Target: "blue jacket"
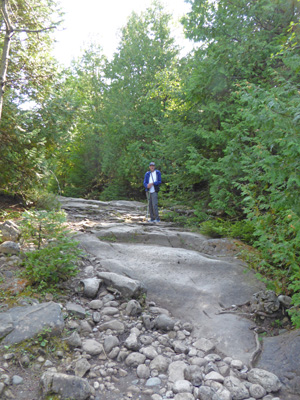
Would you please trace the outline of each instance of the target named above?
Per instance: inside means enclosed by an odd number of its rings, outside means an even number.
[[[157,179],[154,183],[155,192],[158,192],[160,188],[161,180],[161,172],[159,170],[155,170],[156,172],[156,179]],[[147,191],[149,191],[149,188],[148,190],[147,185],[149,182],[151,171],[147,171],[144,178],[144,182],[143,183],[146,190]]]

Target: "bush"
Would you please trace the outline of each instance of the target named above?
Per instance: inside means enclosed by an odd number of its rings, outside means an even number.
[[[71,233],[67,228],[65,224],[66,218],[64,212],[28,211],[23,214],[23,220],[21,224],[21,231],[24,242],[33,249],[30,251],[26,252],[26,257],[24,262],[25,270],[25,275],[31,282],[32,286],[37,286],[40,290],[56,287],[59,282],[66,280],[70,277],[77,275],[77,262],[82,252],[78,247],[78,243],[72,239]]]
[[[254,234],[254,228],[252,223],[248,220],[236,221],[233,222],[228,220],[224,220],[219,218],[220,219],[215,219],[202,222],[200,225],[200,230],[202,234],[215,238],[228,237],[242,240],[248,244],[252,244],[254,239],[253,232]]]

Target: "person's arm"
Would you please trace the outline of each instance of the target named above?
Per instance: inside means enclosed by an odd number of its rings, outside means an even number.
[[[158,170],[156,170],[156,181],[154,183],[155,186],[159,186],[162,182],[161,181],[161,172]]]
[[[146,190],[148,190],[147,186],[149,181],[149,176],[147,175],[150,175],[146,172],[144,179],[144,180],[143,184]]]

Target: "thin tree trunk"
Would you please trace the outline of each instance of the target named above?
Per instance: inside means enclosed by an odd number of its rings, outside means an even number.
[[[5,22],[6,30],[2,55],[1,59],[0,72],[0,120],[1,122],[3,103],[4,92],[5,90],[6,78],[8,67],[10,47],[12,37],[14,33],[14,29],[9,18],[7,10],[7,6],[8,0],[1,0],[1,12]]]

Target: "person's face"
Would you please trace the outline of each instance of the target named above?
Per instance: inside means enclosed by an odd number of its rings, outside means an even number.
[[[153,172],[155,169],[155,165],[150,165],[149,167],[151,172]]]

